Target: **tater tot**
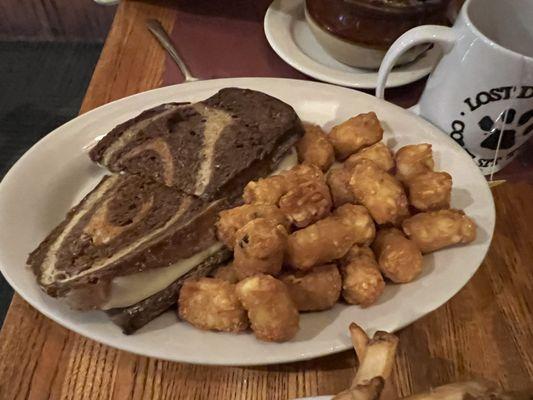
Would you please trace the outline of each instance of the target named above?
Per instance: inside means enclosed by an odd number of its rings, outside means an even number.
[[[239,279],[260,273],[275,275],[279,273],[281,269],[287,244],[287,233],[284,227],[268,219],[263,218],[259,218],[251,221],[237,231],[235,245],[233,267]]]
[[[474,241],[476,237],[476,225],[474,221],[463,213],[461,210],[449,209],[416,214],[403,222],[403,230],[408,237],[418,246],[423,253],[428,253],[446,247],[458,244],[464,244]]]
[[[251,182],[245,187],[244,198],[247,203],[277,205],[290,222],[300,229],[324,217],[329,214],[332,204],[331,196],[323,173],[316,165],[300,164],[291,169],[283,172],[276,176],[262,179],[257,182]]]
[[[365,114],[360,114],[332,128],[328,138],[334,147],[336,155],[339,160],[343,160],[352,154],[364,147],[369,146],[382,140],[383,134],[383,130],[377,117],[373,111]]]
[[[353,245],[345,255],[342,260],[342,264],[346,264],[357,258],[365,257],[370,258],[375,260],[375,255],[371,248],[365,245]]]
[[[355,243],[364,244],[370,242],[374,236],[375,228],[372,219],[364,207],[350,204],[345,204],[337,209],[333,215],[289,235],[287,246],[287,263],[297,269],[307,270],[316,265],[325,264],[343,257]]]
[[[219,213],[219,219],[216,224],[217,236],[228,248],[233,249],[235,244],[235,235],[237,231],[249,222],[257,218],[265,218],[273,221],[283,226],[288,229],[290,224],[284,214],[275,205],[257,204],[245,205],[231,209],[225,210]]]
[[[419,210],[424,211],[450,208],[450,202],[452,186],[452,178],[447,172],[440,172],[428,171],[416,175],[410,178],[405,182],[408,192],[408,196],[410,204]]]
[[[350,171],[346,168],[339,167],[341,168],[332,168],[329,172],[327,176],[327,183],[329,187],[333,203],[336,208],[344,204],[349,203],[355,203],[355,198],[353,193],[349,185],[349,182],[351,175]]]
[[[198,280],[187,280],[181,288],[178,302],[179,310],[178,309],[179,317],[194,326],[201,329],[230,332],[238,332],[247,329],[248,323],[246,312],[237,297],[235,285],[220,279],[208,278],[203,277]]]
[[[402,232],[394,227],[387,229],[383,229],[378,231],[376,238],[372,246],[377,259],[380,271],[388,278],[392,281],[398,283],[406,283],[415,279],[422,271],[423,258],[421,252],[415,243],[404,236]]]
[[[232,263],[229,264],[224,266],[222,266],[217,268],[213,274],[213,277],[217,279],[223,280],[233,284],[238,282],[239,280],[236,272],[234,267]]]
[[[286,194],[282,196],[279,202],[279,207],[292,224],[299,228],[305,227],[323,218],[329,214],[332,206],[332,201],[329,189],[324,179],[318,180],[317,179],[298,182]]]
[[[321,169],[323,171],[327,171],[333,163],[335,159],[334,150],[332,145],[328,140],[326,135],[318,125],[306,124],[305,127],[305,134],[296,145],[299,161],[303,163],[314,165]]]
[[[243,200],[248,204],[259,204],[276,205],[283,194],[287,192],[289,188],[289,183],[284,175],[275,175],[269,177],[260,179],[257,181],[252,181],[248,183],[244,189],[243,196]]]
[[[354,243],[361,245],[369,245],[374,240],[376,231],[374,222],[368,210],[364,206],[349,204],[345,204],[334,211],[334,215],[341,218],[342,223],[350,227],[352,231],[352,236],[354,239]]]
[[[396,154],[395,158],[397,171],[396,178],[403,182],[420,173],[433,170],[434,166],[434,162],[432,152],[432,148],[431,144],[423,143],[421,144],[407,145],[399,149]]]
[[[379,142],[371,146],[367,147],[352,155],[344,162],[344,165],[349,168],[353,166],[356,162],[362,159],[366,159],[372,161],[382,169],[386,171],[390,171],[394,166],[394,160],[392,155],[392,151],[382,142]]]
[[[344,258],[340,268],[342,276],[342,295],[345,301],[350,304],[358,304],[365,308],[374,303],[384,291],[385,283],[371,248],[365,247],[353,246]]]
[[[336,264],[327,264],[329,265],[318,266],[307,272],[299,271],[292,273],[285,273],[279,279],[286,284],[290,295],[297,307],[299,311],[317,311],[329,309],[338,301],[341,290],[341,278]]]
[[[300,164],[291,169],[282,173],[289,183],[288,185],[289,189],[280,199],[278,204],[280,209],[292,224],[299,228],[302,228],[323,218],[329,214],[332,204],[330,193],[324,175],[320,169],[313,165]]]
[[[252,330],[257,338],[266,341],[270,341],[281,342],[289,340],[295,336],[299,328],[299,315],[298,310],[291,297],[285,284],[272,276],[266,275],[256,275],[245,279],[237,284],[236,291],[237,295],[243,306],[247,310]]]
[[[388,173],[380,168],[373,162],[369,160],[363,159],[355,163],[351,170],[350,186],[357,201],[365,206],[378,224],[384,224],[389,223],[396,224],[400,223],[402,219],[409,215],[407,198],[405,192],[401,183]]]

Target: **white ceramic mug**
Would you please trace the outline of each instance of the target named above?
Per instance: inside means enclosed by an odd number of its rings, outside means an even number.
[[[408,49],[422,43],[434,43],[442,47],[444,55],[429,78],[416,111],[423,117],[446,132],[470,154],[483,173],[489,174],[503,168],[516,156],[518,148],[533,135],[533,0],[466,0],[453,27],[427,25],[414,28],[404,34],[391,46],[380,67],[376,95],[383,99],[386,79],[399,56]]]

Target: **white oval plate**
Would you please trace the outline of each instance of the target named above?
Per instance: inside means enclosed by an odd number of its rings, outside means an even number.
[[[0,186],[0,269],[14,289],[28,302],[48,317],[71,330],[105,344],[131,352],[162,359],[205,364],[244,365],[272,364],[307,359],[341,351],[352,347],[346,330],[350,322],[355,321],[371,332],[377,329],[395,331],[423,316],[447,301],[469,280],[482,261],[490,243],[494,225],[494,207],[491,193],[484,178],[466,153],[447,136],[427,122],[403,109],[369,95],[341,87],[314,82],[271,78],[239,78],[202,81],[161,88],[119,100],[82,115],[53,131],[29,150],[6,175]],[[386,141],[395,148],[409,143],[428,142],[433,144],[438,168],[448,171],[454,177],[453,206],[466,209],[479,225],[478,239],[471,245],[444,250],[425,257],[425,271],[416,281],[403,285],[389,285],[378,303],[366,309],[339,304],[327,312],[302,314],[300,331],[292,341],[280,344],[259,342],[250,334],[235,335],[200,331],[185,323],[177,323],[174,313],[168,312],[133,335],[126,336],[100,312],[83,313],[70,310],[58,301],[43,294],[38,287],[30,270],[24,266],[26,257],[64,216],[69,208],[80,200],[97,182],[104,171],[89,161],[86,150],[99,136],[146,109],[165,102],[178,101],[195,101],[207,98],[222,88],[231,86],[259,90],[270,94],[292,105],[303,120],[315,122],[328,128],[358,113],[374,110],[384,124]]]
[[[286,62],[294,68],[307,75],[322,81],[344,86],[362,89],[375,89],[377,83],[378,71],[357,68],[346,65],[336,60],[323,49],[313,35],[305,20],[304,9],[304,2],[300,0],[275,0],[268,9],[264,21],[264,31],[270,45],[277,54]],[[426,53],[410,64],[393,69],[386,83],[386,88],[402,86],[415,81],[427,75],[432,71],[440,56],[440,50],[435,46]]]

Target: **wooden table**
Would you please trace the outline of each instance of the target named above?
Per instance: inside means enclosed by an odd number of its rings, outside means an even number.
[[[0,399],[281,399],[335,393],[348,386],[354,371],[355,361],[352,351],[304,362],[264,367],[238,368],[213,367],[173,363],[137,356],[110,348],[68,331],[37,312],[16,295],[0,335]],[[471,281],[449,302],[432,313],[399,332],[400,344],[392,381],[399,395],[403,396],[455,380],[486,378],[497,382],[507,389],[524,390],[532,386],[533,369],[533,185],[526,183],[507,183],[494,189],[497,217],[494,239],[485,261]],[[300,76],[275,56],[260,37],[260,7],[243,19],[222,7],[219,0],[204,2],[181,2],[179,11],[175,5],[126,1],[121,4],[84,101],[81,113],[116,99],[166,84],[179,82],[181,78],[164,54],[144,28],[144,18],[158,18],[168,30],[172,29],[193,70],[208,73],[208,66],[202,60],[209,57],[203,51],[231,42],[235,24],[244,24],[257,41],[255,51],[265,63],[250,66],[250,75]],[[406,106],[414,104],[423,82],[389,93],[390,100]],[[245,74],[238,68],[247,68],[238,60],[217,61],[212,62],[218,75]],[[179,39],[201,34],[198,29],[206,29],[208,38],[220,40],[219,44]],[[215,32],[223,26],[224,18],[232,28],[225,38]],[[246,7],[247,1],[236,1],[238,7]],[[224,17],[217,16],[216,12],[225,12]]]

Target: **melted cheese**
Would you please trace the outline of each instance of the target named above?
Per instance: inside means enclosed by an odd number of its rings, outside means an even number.
[[[145,271],[125,276],[117,277],[111,280],[109,299],[100,307],[104,310],[120,307],[126,307],[141,301],[151,296],[164,289],[215,253],[221,249],[223,245],[221,243],[217,243],[189,258],[180,261],[168,267]]]
[[[295,147],[291,147],[288,154],[281,160],[276,170],[275,170],[269,175],[277,175],[284,171],[288,170],[292,168],[298,164],[298,158],[297,153]]]

